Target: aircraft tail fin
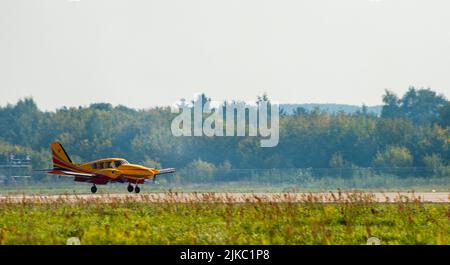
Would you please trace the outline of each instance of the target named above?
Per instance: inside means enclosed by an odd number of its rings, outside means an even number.
[[[52,144],[51,142],[52,157],[53,163],[53,167],[59,169],[69,169],[70,167],[73,163],[69,156],[63,147],[60,142],[53,142]]]

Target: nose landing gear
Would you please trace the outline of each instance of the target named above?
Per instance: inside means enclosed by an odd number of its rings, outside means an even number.
[[[97,192],[97,188],[95,184],[91,187],[91,191],[93,194]]]

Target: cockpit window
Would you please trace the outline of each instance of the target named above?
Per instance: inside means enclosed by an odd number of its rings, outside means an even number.
[[[115,166],[117,169],[120,165],[125,164],[129,164],[129,162],[125,160],[118,160],[116,161],[115,162]]]

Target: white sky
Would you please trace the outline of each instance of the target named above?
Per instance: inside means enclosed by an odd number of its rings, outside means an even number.
[[[70,106],[85,105],[94,102],[106,102],[140,108],[172,104],[181,98],[191,98],[195,93],[204,92],[215,100],[231,99],[252,100],[266,91],[274,101],[286,103],[317,103],[380,104],[383,91],[387,88],[403,94],[409,86],[429,87],[450,97],[450,2],[445,0],[280,0],[273,1],[255,0],[49,0],[0,0],[0,104],[13,103],[26,96],[32,96],[41,108],[49,110],[66,105]]]

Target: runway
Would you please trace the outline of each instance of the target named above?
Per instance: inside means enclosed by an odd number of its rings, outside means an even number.
[[[200,193],[192,192],[162,192],[160,193],[150,193],[136,194],[132,193],[120,194],[116,193],[104,194],[83,194],[77,195],[73,194],[57,195],[13,195],[5,196],[0,195],[0,203],[131,203],[135,202],[144,203],[259,203],[347,203],[358,202],[365,203],[369,202],[380,203],[411,202],[436,203],[450,203],[450,192],[344,192],[340,193],[336,192],[304,193],[211,193],[202,192]]]

